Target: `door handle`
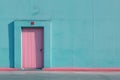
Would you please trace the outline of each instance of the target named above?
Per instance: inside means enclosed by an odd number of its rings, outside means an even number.
[[[43,49],[40,49],[40,51],[43,51]]]

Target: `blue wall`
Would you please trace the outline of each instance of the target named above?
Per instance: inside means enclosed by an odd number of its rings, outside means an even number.
[[[15,20],[51,20],[52,26],[52,62],[51,66],[54,67],[107,67],[120,67],[120,14],[120,4],[119,6],[120,0],[0,0],[0,53],[0,67],[13,67],[14,62],[13,60],[14,56],[13,52],[14,48],[14,37],[12,32],[14,31],[12,23]]]

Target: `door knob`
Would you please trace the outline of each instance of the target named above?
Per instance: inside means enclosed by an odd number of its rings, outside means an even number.
[[[40,49],[40,51],[43,51],[43,49]]]

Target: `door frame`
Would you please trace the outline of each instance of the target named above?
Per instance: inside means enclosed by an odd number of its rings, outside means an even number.
[[[22,44],[21,40],[22,28],[26,27],[28,28],[32,28],[30,27],[35,28],[44,28],[44,61],[43,65],[44,63],[44,68],[50,68],[52,65],[51,66],[52,62],[52,54],[51,56],[52,50],[51,52],[52,48],[51,50],[52,46],[51,31],[52,30],[51,27],[51,21],[47,20],[18,20],[14,21],[14,68],[22,68],[22,61],[21,63],[22,59],[22,50],[21,46],[22,48],[21,44]]]

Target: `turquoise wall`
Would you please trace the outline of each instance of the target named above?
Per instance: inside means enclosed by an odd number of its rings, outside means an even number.
[[[51,67],[105,67],[120,67],[120,57],[119,59],[120,53],[120,4],[119,6],[120,0],[0,0],[0,67],[14,67],[14,61],[13,63],[14,53],[13,55],[14,47],[14,39],[13,32],[14,30],[12,25],[14,20],[51,20],[52,28],[52,51],[52,58]]]

